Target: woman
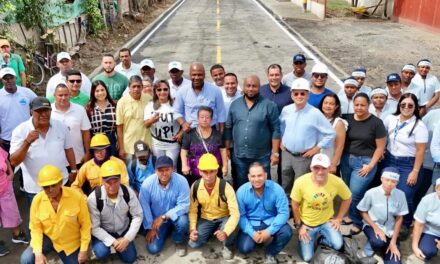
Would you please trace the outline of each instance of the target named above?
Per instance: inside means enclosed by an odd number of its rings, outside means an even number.
[[[157,157],[163,156],[165,155],[171,158],[176,166],[177,161],[180,150],[180,146],[178,142],[180,142],[183,134],[183,130],[180,130],[180,126],[173,117],[174,110],[173,107],[173,100],[171,97],[170,88],[168,82],[164,80],[160,80],[155,84],[153,89],[154,93],[153,97],[153,101],[147,104],[144,114],[145,126],[150,129],[152,137],[152,147],[153,155]]]
[[[427,195],[422,199],[414,215],[415,222],[414,223],[412,243],[412,249],[416,257],[422,260],[427,261],[436,256],[440,246],[440,179],[437,179],[435,186],[435,192]]]
[[[182,172],[185,176],[186,174],[190,187],[193,182],[200,178],[200,174],[198,168],[197,169],[198,162],[201,156],[206,153],[211,153],[217,158],[218,164],[222,164],[222,172],[219,171],[219,176],[226,176],[228,171],[228,166],[226,150],[224,146],[220,132],[212,128],[210,124],[212,120],[213,112],[212,108],[205,106],[201,106],[198,111],[198,127],[194,128],[188,133],[184,134],[181,152],[182,168]]]
[[[116,104],[111,97],[105,84],[105,83],[100,80],[92,82],[90,100],[86,106],[86,111],[88,116],[91,123],[91,130],[92,136],[99,133],[104,134],[109,138],[111,146],[111,154],[117,157],[118,153],[116,146]]]
[[[356,208],[360,211],[364,223],[363,230],[367,238],[367,242],[364,251],[367,256],[371,256],[376,252],[380,252],[384,257],[384,263],[388,264],[395,263],[401,263],[401,256],[398,238],[404,215],[408,214],[408,209],[405,195],[401,190],[395,189],[400,176],[397,169],[392,167],[388,167],[383,170],[381,177],[381,186],[376,187],[368,190],[363,198]]]
[[[388,115],[392,114],[393,110],[391,108],[387,103],[388,93],[385,89],[379,87],[374,89],[370,92],[370,96],[372,103],[370,104],[369,111],[372,114],[376,116],[382,120],[385,120]]]
[[[320,150],[322,151],[320,152],[325,154],[332,159],[331,165],[329,168],[329,172],[335,174],[339,174],[339,168],[338,168],[344,147],[345,140],[348,123],[340,117],[341,111],[341,105],[338,96],[332,93],[324,96],[319,106],[319,109],[329,121],[331,125],[332,125],[336,132],[336,136],[335,140],[332,145],[327,149]]]
[[[414,207],[414,196],[419,189],[421,181],[419,177],[423,162],[426,145],[429,137],[428,130],[420,118],[417,98],[413,93],[402,94],[395,114],[387,117],[384,122],[385,127],[388,132],[388,143],[383,163],[385,167],[391,166],[399,169],[400,179],[401,179],[396,187],[405,193],[409,209],[409,214],[404,217],[402,231],[402,239],[404,240],[409,234],[409,228],[411,225],[415,208]]]
[[[153,83],[149,77],[147,76],[146,76],[142,78],[142,84],[143,88],[142,92],[148,94],[153,97],[154,97],[153,87]]]
[[[362,219],[357,209],[357,205],[364,195],[370,183],[373,179],[377,168],[377,163],[384,151],[386,140],[386,131],[381,120],[367,111],[370,103],[369,97],[364,93],[358,93],[354,98],[354,114],[349,114],[342,116],[348,121],[348,128],[346,136],[344,149],[341,161],[341,171],[343,179],[350,188],[352,195],[352,201],[349,211],[349,216],[353,222],[353,226],[350,234],[355,235],[361,232],[362,223]]]

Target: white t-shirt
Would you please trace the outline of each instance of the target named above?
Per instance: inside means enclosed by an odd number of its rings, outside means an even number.
[[[55,104],[52,104],[51,120],[57,120],[63,123],[67,127],[72,144],[75,155],[76,164],[80,163],[85,154],[82,135],[81,131],[90,130],[91,126],[90,122],[85,111],[83,107],[79,105],[71,103],[68,111],[62,112],[56,109]]]
[[[63,76],[60,72],[51,77],[47,84],[46,89],[46,98],[48,98],[54,95],[55,89],[58,84],[61,83],[65,84],[66,82],[66,78],[67,77]],[[90,80],[85,74],[81,73],[81,78],[82,80],[80,90],[81,91],[85,94],[90,97],[91,87],[91,82]]]
[[[387,149],[393,156],[400,157],[416,157],[416,143],[427,143],[429,137],[428,130],[422,120],[418,120],[416,125],[411,135],[410,137],[409,135],[416,122],[416,117],[414,116],[408,120],[402,123],[399,119],[399,116],[391,115],[385,119],[384,124],[386,129],[388,133],[388,140]]]
[[[171,94],[171,98],[175,99],[177,92],[179,89],[180,88],[187,85],[191,85],[191,81],[185,78],[184,77],[182,83],[178,86],[174,84],[173,83],[171,79],[168,80],[168,84],[169,84],[171,91],[170,89]]]
[[[429,140],[428,145],[426,149],[424,158],[423,165],[424,168],[433,169],[434,163],[430,148],[432,140],[434,140],[433,137],[434,130],[439,123],[440,125],[440,109],[434,109],[430,111],[429,111],[422,119],[427,128],[429,132]]]
[[[128,79],[132,76],[135,75],[141,77],[140,65],[132,62],[130,67],[129,69],[125,69],[122,67],[122,63],[119,63],[115,68],[115,70],[123,75]]]
[[[421,98],[418,99],[422,101],[421,102],[425,104],[431,100],[435,93],[440,91],[440,83],[437,78],[434,75],[430,74],[427,75],[426,79],[421,79],[423,78],[419,75],[421,74],[416,74],[412,80],[408,88],[408,90],[415,90],[419,89],[420,90]]]
[[[152,137],[152,141],[153,147],[160,149],[174,148],[178,148],[179,144],[176,142],[166,142],[169,141],[174,141],[173,137],[179,132],[180,126],[174,118],[174,109],[169,103],[163,104],[156,110],[153,109],[153,100],[146,105],[144,113],[144,120],[150,119],[155,113],[159,113],[160,117],[159,121],[153,124],[150,128],[151,133]]]

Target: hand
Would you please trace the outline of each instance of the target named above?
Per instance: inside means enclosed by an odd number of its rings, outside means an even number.
[[[252,238],[256,243],[260,244],[261,242],[261,235],[260,231],[256,231],[253,236]]]
[[[178,141],[176,142],[181,142],[183,137],[183,131],[178,133],[173,137],[173,140]]]
[[[413,170],[409,173],[407,181],[407,185],[412,186],[414,186],[417,182],[418,174],[419,173]]]
[[[368,174],[372,169],[372,167],[368,164],[364,164],[361,170],[359,170],[358,175],[362,177],[364,177],[368,175]]]
[[[191,123],[193,122],[184,122],[181,126],[183,131],[187,133],[191,130]]]
[[[161,116],[157,113],[155,113],[150,119],[149,121],[153,124],[159,121],[160,117]]]
[[[123,148],[120,148],[119,151],[119,156],[124,162],[126,158],[126,156],[127,154]]]
[[[414,247],[413,245],[413,251],[415,256],[420,259],[423,260],[425,260],[425,256],[421,250],[417,247]]]
[[[123,237],[121,237],[117,239],[118,243],[115,247],[114,245],[115,250],[118,252],[124,252],[128,246],[130,242],[127,238]]]
[[[47,262],[47,260],[44,254],[42,253],[35,253],[35,264],[46,264]]]
[[[311,158],[316,154],[320,152],[320,147],[316,146],[308,150],[304,153],[303,154],[302,156],[306,158]]]
[[[400,260],[401,255],[399,249],[398,249],[396,244],[394,243],[390,243],[386,251],[386,253],[390,252],[390,260],[393,260],[397,262],[399,260]]]
[[[73,183],[75,180],[77,175],[76,171],[75,173],[70,172],[68,175],[68,186],[72,185],[70,184]]]
[[[190,240],[195,242],[196,241],[198,240],[198,231],[194,229],[194,230],[191,231],[189,236]]]
[[[160,230],[159,229],[163,223],[163,218],[162,220],[161,216],[160,216],[156,218],[153,222],[151,227],[152,229],[158,231],[156,230]]]
[[[182,173],[185,175],[189,175],[190,171],[190,169],[188,165],[186,164],[182,164]]]
[[[155,238],[159,239],[158,233],[157,230],[154,230],[150,229],[149,231],[148,229],[145,239],[147,243],[147,244],[151,244]]]
[[[329,166],[329,172],[333,174],[337,173],[336,172],[337,166],[336,166],[332,164]]]
[[[222,167],[222,173],[223,177],[226,177],[228,173],[228,166],[226,165]]]
[[[25,140],[27,143],[31,144],[36,141],[39,137],[39,132],[36,130],[32,130],[27,136]]]
[[[84,263],[88,260],[87,251],[80,251],[78,255],[78,263]]]
[[[260,233],[261,242],[259,243],[264,243],[266,241],[271,237],[270,233],[266,230],[263,230],[259,231]]]
[[[282,151],[286,151],[285,144],[284,146],[283,142],[280,143],[280,148]]]
[[[330,219],[329,221],[331,226],[334,230],[339,231],[340,229],[341,224],[342,220],[338,218],[333,218],[335,219]]]
[[[220,242],[224,242],[228,237],[228,235],[226,234],[227,233],[221,230],[216,230],[218,231],[214,232],[214,234],[216,237]]]
[[[379,228],[374,228],[374,232],[376,236],[376,238],[377,238],[385,242],[386,242],[387,239],[385,233]]]
[[[299,241],[300,240],[305,243],[309,243],[311,239],[308,233],[307,232],[312,229],[311,228],[303,224],[299,229],[298,232]]]
[[[440,251],[440,240],[436,239],[435,240],[437,249],[439,249]]]
[[[270,162],[271,166],[274,166],[278,164],[279,162],[279,155],[277,155],[274,153],[272,153],[270,157]]]

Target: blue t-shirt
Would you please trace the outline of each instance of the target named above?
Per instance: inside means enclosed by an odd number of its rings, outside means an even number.
[[[333,93],[332,91],[326,88],[324,88],[324,91],[320,94],[315,94],[311,91],[310,90],[309,96],[308,103],[313,106],[317,108],[318,108],[320,103],[322,99],[325,95]]]

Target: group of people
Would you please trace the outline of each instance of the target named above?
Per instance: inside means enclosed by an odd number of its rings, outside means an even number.
[[[144,59],[138,64],[132,62],[130,50],[124,48],[119,51],[119,65],[109,53],[102,58],[103,72],[92,79],[75,69],[69,53],[61,52],[56,56],[60,72],[49,80],[45,97],[39,97],[18,80],[19,73],[7,65],[0,70],[3,87],[0,91],[0,139],[0,223],[3,228],[11,228],[15,243],[29,243],[13,192],[14,169],[21,169],[23,190],[30,212],[30,245],[21,256],[21,263],[44,263],[47,253],[55,250],[64,263],[85,262],[90,241],[96,258],[107,259],[113,246],[123,262],[134,263],[137,253],[133,241],[139,232],[145,236],[148,252],[155,255],[162,250],[166,238],[170,233],[180,256],[186,255],[186,246],[199,249],[213,236],[223,243],[222,255],[226,259],[233,258],[234,247],[245,255],[266,242],[266,263],[277,263],[276,256],[292,238],[294,232],[288,222],[291,210],[298,235],[299,253],[304,261],[312,260],[316,242],[338,250],[344,245],[340,225],[351,225],[350,236],[364,232],[368,239],[364,249],[364,255],[383,254],[385,263],[401,263],[399,241],[407,239],[413,227],[412,248],[417,258],[427,260],[436,255],[440,245],[440,141],[439,110],[433,108],[440,96],[440,82],[429,72],[432,65],[426,58],[415,65],[405,64],[400,73],[390,73],[386,78],[386,87],[373,89],[365,85],[366,69],[356,69],[344,81],[344,88],[337,94],[326,86],[329,70],[323,63],[316,63],[308,73],[304,54],[293,55],[292,71],[284,75],[280,64],[270,64],[267,69],[267,85],[254,75],[246,76],[240,88],[237,75],[216,64],[209,69],[214,83],[206,82],[204,64],[191,63],[187,80],[181,62],[173,61],[168,64],[169,80],[158,79],[152,59]],[[271,166],[277,166],[277,181],[271,181]],[[342,200],[337,213],[333,209],[336,195]],[[0,256],[9,252],[4,244],[0,244]],[[232,184],[222,178],[231,174]],[[426,195],[431,186],[435,192]]]

